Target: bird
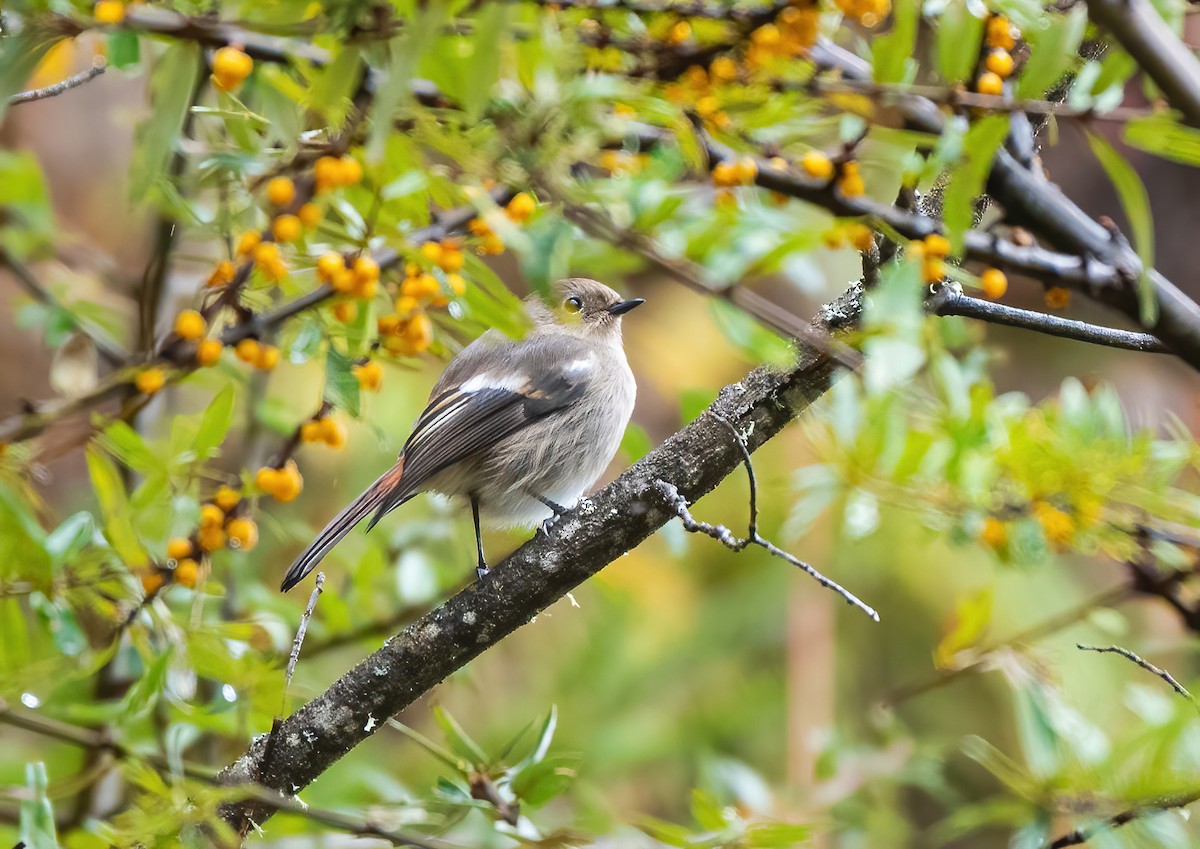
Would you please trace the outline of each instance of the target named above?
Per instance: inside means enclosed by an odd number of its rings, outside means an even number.
[[[546,302],[534,295],[524,301],[533,327],[517,341],[491,328],[462,350],[448,365],[430,392],[428,404],[417,420],[394,465],[332,519],[288,568],[280,589],[286,592],[306,577],[339,541],[370,513],[369,531],[388,513],[421,492],[435,492],[468,502],[474,523],[478,579],[490,573],[482,546],[481,517],[500,527],[549,528],[595,482],[615,455],[634,406],[637,387],[622,345],[621,316],[645,302],[641,298],[625,299],[611,288],[593,279],[577,277],[554,282]]]

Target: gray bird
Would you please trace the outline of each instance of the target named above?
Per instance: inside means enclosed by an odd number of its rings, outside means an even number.
[[[431,392],[430,399],[394,465],[338,514],[290,566],[281,587],[285,592],[302,580],[357,523],[373,512],[368,530],[389,512],[421,492],[431,491],[467,499],[473,514],[480,578],[488,573],[480,532],[481,515],[500,527],[532,527],[563,514],[602,473],[617,450],[635,402],[636,386],[621,343],[621,315],[643,303],[642,299],[623,300],[618,293],[593,279],[571,278],[553,284],[549,306],[533,296],[526,302],[534,327],[517,342],[492,329],[482,335],[451,361]]]

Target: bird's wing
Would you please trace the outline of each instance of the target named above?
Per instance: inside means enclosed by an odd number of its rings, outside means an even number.
[[[582,395],[592,377],[594,359],[585,343],[575,337],[557,334],[515,343],[491,343],[486,347],[491,356],[485,359],[470,352],[476,368],[467,370],[472,376],[446,388],[447,379],[441,380],[428,407],[419,418],[402,452],[403,473],[400,485],[378,506],[369,527],[421,488],[423,484],[439,472],[470,457],[538,419],[572,404]],[[456,360],[456,373],[463,374],[462,364]]]

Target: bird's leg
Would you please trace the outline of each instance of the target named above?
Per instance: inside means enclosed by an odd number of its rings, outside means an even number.
[[[485,559],[482,542],[479,508],[479,501],[477,495],[471,495],[470,499],[474,526],[478,560],[477,565],[477,578],[482,579],[489,573],[489,569]]]
[[[540,495],[532,496],[552,511],[552,516],[543,521],[540,528],[542,533],[548,536],[554,525],[568,509],[545,497]]]

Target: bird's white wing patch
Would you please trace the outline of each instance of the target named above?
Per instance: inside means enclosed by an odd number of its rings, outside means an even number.
[[[511,391],[519,391],[528,384],[528,376],[518,373],[512,373],[505,375],[497,375],[485,372],[472,377],[460,385],[459,390],[468,394],[486,389],[501,389]]]
[[[564,366],[564,373],[567,375],[581,375],[591,370],[594,364],[593,358],[589,355],[588,357],[579,359],[572,360]]]

